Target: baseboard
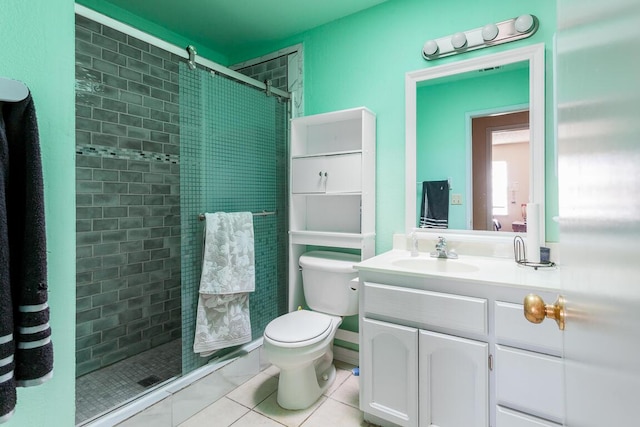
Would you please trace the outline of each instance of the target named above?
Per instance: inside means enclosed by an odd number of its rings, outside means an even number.
[[[336,360],[356,366],[359,366],[359,352],[357,351],[334,345],[333,348],[334,356],[334,360]]]
[[[359,336],[357,332],[354,332],[341,329],[336,330],[335,340],[336,339],[357,345],[359,344]]]

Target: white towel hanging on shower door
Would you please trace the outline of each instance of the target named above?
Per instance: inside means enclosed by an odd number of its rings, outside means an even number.
[[[199,292],[194,343],[194,351],[204,357],[219,349],[241,344],[251,341],[251,331],[249,307],[249,293],[255,291],[254,239],[253,216],[250,212],[230,213],[219,212],[205,215],[205,241],[202,272]]]

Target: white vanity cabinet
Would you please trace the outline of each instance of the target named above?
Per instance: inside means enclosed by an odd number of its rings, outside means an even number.
[[[298,257],[306,251],[308,245],[360,250],[362,259],[373,257],[375,250],[375,173],[376,118],[374,113],[363,107],[296,118],[291,120],[289,219],[290,250],[289,309],[293,310],[303,304],[301,276],[298,270]]]
[[[555,323],[549,320],[537,325],[528,322],[523,315],[522,299],[533,290],[546,300],[552,300],[558,294],[547,289],[520,286],[508,283],[493,283],[485,279],[475,282],[470,274],[467,278],[421,275],[406,271],[374,270],[366,267],[375,264],[376,257],[359,265],[360,282],[360,406],[366,420],[381,426],[462,427],[560,427],[564,418],[562,384],[562,334]],[[516,271],[516,277],[521,277],[524,271]]]
[[[480,341],[428,330],[435,327],[481,336],[487,332],[487,305],[485,299],[364,282],[361,327],[361,363],[360,370],[363,381],[361,388],[361,409],[367,414],[373,415],[372,422],[383,425],[387,422],[402,426],[454,426],[485,427],[488,421],[488,343]]]

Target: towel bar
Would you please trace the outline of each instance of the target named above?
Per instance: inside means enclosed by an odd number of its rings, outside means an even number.
[[[452,190],[451,181],[450,177],[449,179],[447,179],[448,182],[449,190]],[[415,183],[418,185],[421,186],[423,183],[423,181],[419,181]]]
[[[268,211],[264,210],[261,212],[255,212],[251,214],[254,216],[262,216],[275,215],[277,214],[277,210],[273,211]],[[204,221],[205,219],[206,218],[204,213],[202,213],[198,215],[198,218],[200,221]]]

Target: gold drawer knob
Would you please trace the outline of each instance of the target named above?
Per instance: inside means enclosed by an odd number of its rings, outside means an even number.
[[[527,320],[533,323],[538,324],[542,322],[545,318],[550,318],[555,320],[560,330],[564,330],[565,326],[565,300],[563,296],[559,296],[555,303],[547,305],[540,296],[533,294],[528,294],[524,300],[524,314]]]

